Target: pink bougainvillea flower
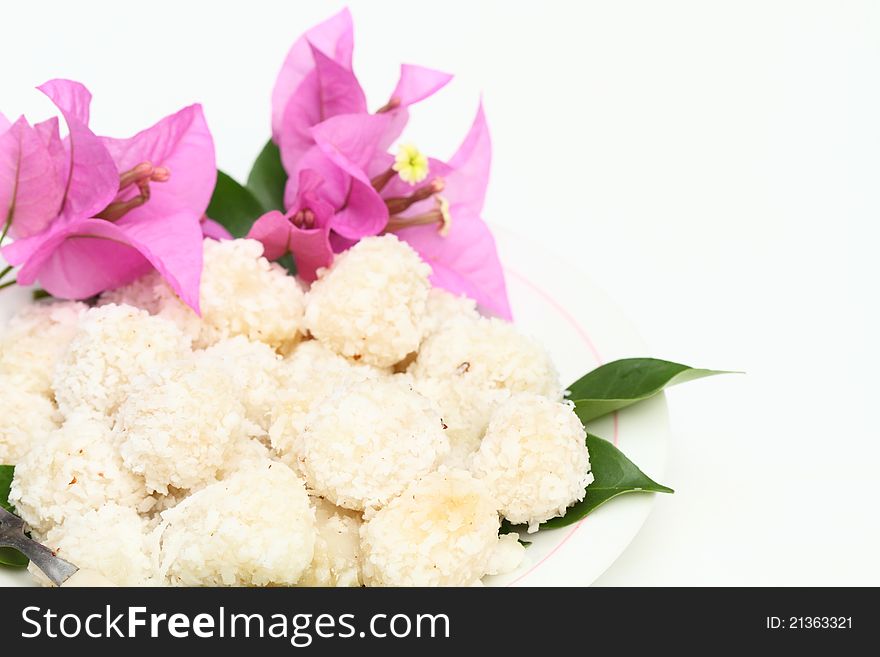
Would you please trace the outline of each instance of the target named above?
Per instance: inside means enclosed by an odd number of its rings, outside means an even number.
[[[353,28],[350,12],[345,9],[308,31],[294,43],[289,52],[276,81],[272,97],[272,123],[273,139],[279,147],[285,168],[290,175],[299,161],[314,143],[310,128],[338,115],[367,113],[365,94],[352,70]],[[377,143],[379,150],[385,150],[400,134],[408,119],[407,107],[430,96],[450,81],[453,76],[418,66],[402,65],[398,83],[387,103],[377,110],[377,114],[388,113],[392,119],[385,124],[385,131]]]
[[[486,310],[505,319],[512,319],[503,273],[493,236],[481,217],[491,164],[491,141],[483,110],[481,105],[470,130],[461,146],[447,164],[433,159],[429,161],[430,180],[414,190],[398,176],[392,176],[391,157],[386,155],[386,170],[374,176],[373,180],[385,182],[380,191],[391,214],[385,231],[393,232],[411,245],[432,268],[432,283],[451,292],[471,297]]]
[[[21,267],[17,279],[24,286],[38,281],[49,293],[62,298],[83,298],[130,282],[155,267],[185,303],[198,312],[198,294],[202,263],[203,217],[215,183],[216,173],[213,142],[200,106],[192,105],[128,139],[99,138],[88,127],[91,94],[80,84],[65,80],[52,80],[39,88],[57,105],[68,126],[68,137],[60,139],[57,120],[35,125],[33,129],[43,143],[39,161],[50,161],[43,189],[55,194],[57,185],[61,187],[60,201],[52,213],[39,214],[39,222],[29,215],[22,221],[14,215],[10,232],[17,240],[1,250],[8,262]],[[36,147],[31,134],[7,142],[5,132],[0,138],[0,162],[9,162],[16,153],[29,153]],[[31,198],[16,191],[11,207],[18,208],[21,201]],[[16,176],[31,175],[31,167],[18,166]],[[5,190],[6,172],[0,173],[0,190]],[[212,224],[206,228],[221,235]]]
[[[380,233],[389,221],[387,206],[363,170],[375,157],[375,145],[392,118],[384,115],[357,114],[336,116],[312,128],[314,144],[299,160],[288,181],[285,196],[286,215],[277,211],[268,213],[259,219],[248,236],[263,242],[266,257],[274,260],[290,251],[296,258],[298,274],[308,281],[314,281],[318,268],[328,266],[332,261],[333,253],[342,251],[363,237]]]
[[[407,64],[401,67],[399,80],[387,103],[371,114],[367,111],[364,93],[352,70],[353,32],[351,15],[345,10],[304,34],[292,47],[276,81],[272,101],[272,129],[288,178],[284,201],[289,211],[269,213],[259,220],[250,234],[264,242],[268,258],[294,252],[301,275],[312,281],[316,268],[330,264],[333,252],[340,252],[363,237],[392,231],[408,242],[433,266],[433,284],[472,297],[489,312],[510,319],[510,310],[503,274],[491,233],[481,218],[491,159],[491,145],[482,107],[463,145],[448,163],[427,159],[412,147],[395,158],[386,151],[402,132],[408,120],[408,107],[432,95],[450,81],[451,75]],[[328,204],[333,212],[314,212],[316,199]],[[309,229],[303,229],[304,217],[308,217]]]
[[[276,211],[269,212],[256,221],[247,237],[263,242],[265,257],[274,261],[289,252],[294,255],[298,273],[304,280],[311,282],[315,280],[317,269],[331,265],[333,254],[330,238],[335,209],[320,193],[325,179],[313,169],[303,169],[300,173],[296,196],[287,214]]]

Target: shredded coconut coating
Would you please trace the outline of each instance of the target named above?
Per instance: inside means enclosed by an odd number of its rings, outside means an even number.
[[[302,480],[284,464],[267,461],[260,465],[241,470],[224,481],[208,486],[162,514],[163,523],[158,530],[160,576],[173,586],[258,586],[295,584],[312,560],[315,541],[315,516]]]
[[[523,560],[525,555],[525,546],[519,542],[519,536],[515,533],[499,535],[499,539],[493,551],[486,568],[486,575],[501,575],[509,573],[515,570],[519,567]]]
[[[301,338],[303,322],[304,294],[297,281],[282,268],[262,257],[263,247],[258,241],[242,239],[221,241],[206,239],[204,245],[204,265],[200,296],[202,323],[200,334],[196,342],[197,347],[209,346],[225,338],[241,335],[253,341],[264,342],[282,353],[290,350]]]
[[[110,304],[127,305],[142,309],[173,323],[194,342],[198,340],[202,327],[202,319],[180,300],[158,271],[151,271],[142,277],[125,286],[101,293],[97,305],[102,306]]]
[[[169,486],[186,490],[196,489],[213,482],[224,465],[230,448],[235,442],[256,432],[256,428],[246,419],[244,406],[239,398],[236,384],[217,375],[213,368],[199,368],[197,357],[190,358],[153,376],[139,378],[120,407],[116,419],[116,429],[120,436],[120,450],[126,468],[144,477],[148,490],[166,494]]]
[[[27,305],[11,318],[0,334],[0,372],[21,377],[20,383],[32,391],[50,395],[53,369],[59,358],[75,335],[79,321],[88,307],[83,303],[68,301],[45,301]]]
[[[264,343],[251,341],[241,335],[231,338],[225,339],[196,354],[199,368],[213,371],[215,376],[222,378],[232,387],[244,406],[246,417],[266,434],[271,422],[271,414],[278,395],[278,370],[281,358],[273,349]]]
[[[364,578],[369,586],[469,586],[487,573],[498,539],[499,520],[496,503],[486,485],[463,470],[444,469],[429,474],[414,482],[398,497],[367,520],[361,529],[361,545]]]
[[[489,389],[503,389],[513,392],[531,392],[556,399],[561,398],[561,387],[556,370],[546,350],[534,340],[518,333],[512,324],[496,318],[481,318],[475,321],[452,321],[427,338],[420,349],[418,357],[408,370],[415,378],[444,377]]]
[[[336,505],[355,510],[382,506],[399,493],[413,480],[433,469],[446,454],[449,447],[436,406],[413,390],[405,378],[392,376],[381,379],[359,382],[338,389],[314,408],[307,419],[306,428],[295,444],[295,451],[310,488]]]
[[[452,322],[460,320],[474,320],[480,319],[475,300],[463,295],[457,296],[443,289],[434,287],[430,289],[427,299],[426,310],[423,320],[423,333],[425,337],[437,332]]]
[[[354,363],[337,354],[316,340],[308,340],[299,344],[293,352],[279,364],[276,373],[276,390],[270,415],[269,437],[273,447],[285,463],[297,468],[293,445],[296,438],[303,432],[309,411],[339,387],[351,382],[380,378],[387,375],[386,371],[367,365]]]
[[[134,509],[116,504],[108,504],[95,510],[66,518],[64,522],[49,531],[44,543],[64,559],[83,569],[97,574],[115,586],[143,586],[151,583],[152,564],[148,551],[149,542],[146,521],[141,518]],[[32,563],[28,569],[41,585],[50,586],[49,580]]]
[[[0,332],[0,375],[12,384],[28,391],[52,397],[51,382],[56,365],[76,333],[78,324],[87,307],[82,302],[42,302],[28,305],[18,312]]]
[[[0,378],[0,390],[2,390],[2,412],[0,412],[0,464],[17,464],[32,446],[45,440],[52,431],[58,427],[60,419],[57,411],[52,402],[46,397],[17,386],[14,378],[10,378],[3,374]]]
[[[154,270],[128,284],[115,289],[106,291],[100,294],[97,303],[98,307],[111,304],[120,305],[128,305],[145,310],[152,315],[158,314],[166,304],[168,299],[165,291],[172,291],[158,271]]]
[[[466,467],[471,456],[479,447],[494,410],[510,396],[507,390],[480,387],[467,380],[461,380],[457,377],[429,377],[412,380],[415,390],[435,403],[440,410],[450,444],[450,452],[442,463],[450,467]]]
[[[90,510],[96,510],[111,502],[147,511],[154,502],[148,496],[143,479],[124,469],[115,438],[105,420],[81,408],[68,417],[62,426],[38,443],[17,462],[9,498],[18,513],[38,535],[43,536],[53,527],[72,516],[79,516]]]
[[[499,502],[502,515],[514,524],[528,524],[530,533],[536,531],[541,522],[564,514],[567,507],[584,498],[586,488],[592,481],[585,431],[570,403],[556,402],[530,393],[522,393],[513,396],[494,414],[472,465],[473,474],[485,481]]]
[[[337,507],[321,498],[313,498],[316,514],[316,538],[314,556],[312,562],[300,579],[298,586],[337,587],[357,587],[363,584],[360,574],[359,530],[361,525],[361,517],[355,512]]]
[[[172,323],[130,306],[107,305],[102,307],[89,309],[84,315],[78,330],[55,371],[53,386],[59,408],[67,416],[80,406],[109,416],[115,413],[119,405],[128,395],[132,382],[141,376],[160,373],[190,353],[189,339]]]
[[[320,271],[307,296],[305,322],[312,335],[333,350],[353,360],[381,367],[390,367],[417,349],[422,339],[423,321],[430,284],[428,279],[431,270],[408,245],[390,235],[366,238],[347,251],[338,255],[330,269]]]
[[[274,455],[267,446],[257,439],[241,436],[232,443],[227,451],[224,464],[218,472],[216,480],[221,481],[229,478],[238,472],[275,460]]]

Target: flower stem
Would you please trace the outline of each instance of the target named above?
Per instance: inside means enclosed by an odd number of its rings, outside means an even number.
[[[13,280],[0,284],[0,290],[2,290],[8,287],[15,285],[17,281],[18,280],[14,279]]]
[[[0,272],[0,280],[1,280],[6,277],[6,275],[14,268],[10,265],[6,267],[1,271]]]
[[[0,234],[0,245],[2,245],[2,243],[7,235],[11,225],[11,216],[6,222],[3,229],[2,234]]]

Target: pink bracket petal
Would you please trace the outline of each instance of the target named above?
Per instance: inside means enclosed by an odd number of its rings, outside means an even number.
[[[91,217],[105,208],[113,199],[117,193],[119,181],[117,169],[109,153],[100,140],[87,126],[91,96],[82,84],[66,80],[52,80],[38,87],[58,106],[68,125],[69,133],[66,141],[70,167],[66,179],[66,190],[61,212],[72,217]]]

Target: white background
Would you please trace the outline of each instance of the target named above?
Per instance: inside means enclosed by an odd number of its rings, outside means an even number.
[[[669,393],[673,436],[666,480],[678,493],[660,498],[643,531],[599,584],[880,584],[877,472],[880,453],[877,414],[880,315],[877,302],[880,153],[880,7],[877,3],[747,2],[372,2],[350,1],[356,24],[355,66],[373,107],[383,104],[393,86],[400,60],[456,72],[454,84],[416,110],[407,136],[433,155],[449,156],[469,125],[481,90],[495,141],[495,165],[485,216],[575,263],[631,316],[657,356],[699,366],[743,370],[748,374],[690,384]],[[95,95],[92,126],[99,134],[126,135],[189,102],[202,101],[214,133],[220,166],[241,179],[268,135],[269,95],[276,71],[295,36],[342,6],[336,2],[18,2],[5,4],[2,15],[0,111],[13,118],[23,111],[36,120],[52,110],[32,87],[57,75],[85,81]]]

